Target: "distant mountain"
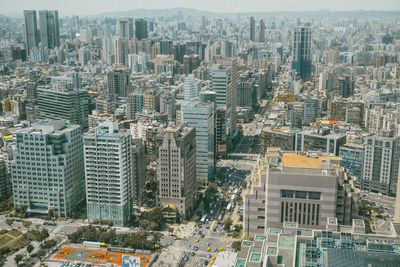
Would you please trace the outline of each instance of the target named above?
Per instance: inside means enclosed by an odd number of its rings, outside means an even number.
[[[102,14],[92,15],[98,17],[168,17],[178,16],[180,14],[185,17],[190,16],[194,16],[198,17],[203,16],[211,18],[236,18],[239,16],[253,16],[256,18],[271,17],[275,16],[304,17],[324,18],[329,17],[340,17],[359,18],[363,17],[366,18],[386,16],[391,16],[396,17],[400,16],[400,11],[374,11],[376,10],[368,11],[363,10],[345,11],[331,11],[327,10],[309,11],[292,11],[270,12],[266,11],[252,12],[213,12],[187,8],[170,8],[168,9],[140,9],[124,11],[100,13]]]
[[[221,14],[207,11],[203,11],[195,9],[185,8],[170,8],[168,9],[139,9],[126,11],[112,12],[108,12],[99,14],[93,16],[106,17],[104,16],[111,17],[162,17],[160,16],[166,17],[170,17],[177,16],[180,14],[183,16],[198,16],[217,17]]]

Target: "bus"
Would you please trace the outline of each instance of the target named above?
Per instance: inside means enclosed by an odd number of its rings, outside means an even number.
[[[203,216],[200,221],[200,223],[204,223],[206,219],[206,215],[203,215]]]

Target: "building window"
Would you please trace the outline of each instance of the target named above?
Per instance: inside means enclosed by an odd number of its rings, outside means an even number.
[[[288,219],[288,212],[289,206],[287,201],[286,203],[285,217],[285,221],[289,220]]]
[[[296,191],[295,194],[295,198],[302,199],[306,199],[307,197],[307,192],[305,191]]]
[[[284,202],[281,202],[281,223],[283,223],[283,219],[284,209]]]
[[[284,198],[293,198],[293,191],[291,190],[281,190],[281,197]]]
[[[309,192],[309,199],[316,200],[320,200],[321,198],[321,193],[319,192]]]

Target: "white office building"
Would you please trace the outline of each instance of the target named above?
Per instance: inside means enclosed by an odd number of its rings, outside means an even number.
[[[84,135],[84,153],[85,165],[87,212],[87,218],[92,219],[112,221],[114,225],[123,226],[130,219],[132,204],[132,189],[131,142],[130,132],[119,128],[117,122],[113,121],[107,121],[100,124],[95,130]]]
[[[215,155],[214,151],[215,147],[214,132],[215,125],[214,124],[214,112],[213,103],[201,103],[196,101],[184,102],[181,103],[182,117],[182,121],[187,123],[190,126],[196,128],[196,144],[197,148],[196,153],[196,179],[204,178],[207,180],[211,178],[215,170]]]
[[[56,216],[68,217],[72,215],[76,208],[85,198],[84,168],[83,159],[83,149],[81,133],[81,127],[77,125],[66,126],[64,119],[58,121],[43,121],[33,124],[32,127],[16,134],[14,158],[11,164],[14,201],[15,206],[23,205],[27,207],[29,212],[43,214],[47,214],[49,209],[53,209]]]

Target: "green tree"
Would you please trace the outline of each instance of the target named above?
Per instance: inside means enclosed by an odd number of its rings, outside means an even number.
[[[215,195],[218,191],[218,189],[217,185],[213,183],[209,183],[209,184],[206,191],[205,195],[205,199],[204,199],[207,204],[212,202],[214,200],[215,196]]]
[[[55,216],[54,211],[54,209],[50,208],[48,210],[48,214],[49,218],[53,218]]]
[[[241,241],[234,241],[232,244],[232,248],[236,250],[236,251],[240,251],[241,249]]]
[[[148,214],[147,218],[150,222],[154,222],[157,226],[156,227],[157,230],[161,228],[161,227],[164,222],[164,217],[161,209],[159,208],[154,208],[156,209],[152,209]]]
[[[28,244],[26,248],[27,252],[30,254],[34,249],[34,247],[30,244]]]
[[[12,229],[13,220],[9,218],[7,218],[5,222],[6,222],[7,226],[8,224]]]
[[[26,220],[25,222],[24,220],[23,226],[27,228],[27,229],[29,233],[29,229],[32,224],[32,221]]]
[[[231,226],[232,226],[233,222],[231,218],[229,218],[223,221],[224,226],[224,230],[227,231],[229,231]]]
[[[18,267],[19,263],[20,262],[21,262],[23,258],[23,255],[21,254],[17,254],[14,259],[14,260]]]
[[[41,246],[43,249],[46,249],[54,247],[57,243],[56,240],[52,239],[50,240],[49,240],[43,243]]]

